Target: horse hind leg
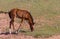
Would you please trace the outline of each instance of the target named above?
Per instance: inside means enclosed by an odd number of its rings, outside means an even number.
[[[11,19],[9,29],[9,33],[11,33],[11,24],[13,27],[13,31],[15,29],[14,26],[14,19]]]

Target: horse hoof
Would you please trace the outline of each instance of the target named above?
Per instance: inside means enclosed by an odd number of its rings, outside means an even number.
[[[11,29],[9,29],[9,33],[11,34]]]
[[[13,32],[8,32],[11,34]]]
[[[18,31],[15,32],[18,33]]]

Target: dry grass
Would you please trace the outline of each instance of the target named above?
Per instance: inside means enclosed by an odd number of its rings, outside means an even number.
[[[25,21],[22,25],[22,26],[21,30],[25,31],[26,32],[22,34],[29,35],[36,37],[49,37],[53,35],[58,34],[60,33],[60,0],[6,0],[8,1],[4,0],[0,0],[0,12],[2,10],[3,11],[7,11],[7,13],[10,9],[14,8],[18,8],[28,10],[30,13],[31,11],[31,13],[33,17],[35,22],[34,29],[35,29],[34,32],[30,32],[29,26]],[[8,31],[9,27],[8,29],[9,25],[9,22],[10,20],[8,15],[4,14],[0,14],[0,28],[2,32],[4,32]],[[20,20],[18,19],[16,19],[15,26],[16,30],[18,27],[16,26],[19,26]],[[23,32],[19,32],[21,33]],[[1,39],[3,39],[2,37]],[[14,36],[14,38],[15,38],[15,37]],[[6,37],[6,39],[7,39],[7,38]]]

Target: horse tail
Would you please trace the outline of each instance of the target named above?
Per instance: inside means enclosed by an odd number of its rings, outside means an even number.
[[[0,13],[8,14],[7,13],[9,12],[0,11]]]

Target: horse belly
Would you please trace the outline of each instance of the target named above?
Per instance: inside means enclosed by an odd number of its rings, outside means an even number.
[[[22,13],[17,13],[17,17],[21,18],[22,17]]]

